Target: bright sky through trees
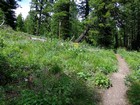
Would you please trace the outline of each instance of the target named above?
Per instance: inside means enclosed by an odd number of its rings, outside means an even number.
[[[23,1],[19,2],[20,7],[16,9],[16,16],[17,16],[21,13],[24,19],[25,19],[28,14],[28,13],[30,9],[30,4],[31,0],[21,0]],[[79,2],[79,0],[76,0],[76,2]]]
[[[22,2],[19,2],[20,7],[16,9],[16,16],[18,16],[21,12],[24,19],[25,19],[28,14],[28,13],[30,9],[30,4],[31,0],[22,0]]]

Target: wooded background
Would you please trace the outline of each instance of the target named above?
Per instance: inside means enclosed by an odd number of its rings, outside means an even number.
[[[14,29],[18,31],[22,31],[30,34],[44,36],[54,38],[58,38],[66,40],[71,40],[75,42],[79,42],[84,41],[92,45],[97,46],[111,48],[126,47],[127,49],[134,50],[139,50],[140,48],[140,4],[139,0],[77,0],[32,0],[31,2],[30,11],[26,19],[23,19],[22,14],[19,14],[17,18],[15,15],[15,11],[14,10],[19,7],[18,2],[22,0],[1,0],[0,3],[0,22],[2,23],[3,19],[5,20],[5,24],[9,25],[10,26]]]

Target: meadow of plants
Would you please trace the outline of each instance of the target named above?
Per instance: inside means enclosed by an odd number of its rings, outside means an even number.
[[[35,37],[34,36],[19,32],[15,32],[9,28],[7,29],[0,29],[0,105],[96,105],[99,100],[96,90],[96,88],[108,88],[111,84],[109,78],[109,74],[117,70],[117,61],[115,56],[112,50],[109,50],[94,48],[88,45],[62,41],[62,40],[46,38],[45,41],[36,40],[32,40],[31,37]],[[36,38],[41,38],[40,36]]]
[[[130,69],[130,73],[126,78],[126,85],[128,85],[129,89],[127,93],[128,98],[132,104],[133,105],[140,105],[140,93],[139,95],[140,91],[140,53],[135,51],[131,52],[129,52],[123,49],[119,49],[119,52],[126,61],[127,62]]]

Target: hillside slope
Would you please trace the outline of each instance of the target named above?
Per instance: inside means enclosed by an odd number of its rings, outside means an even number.
[[[113,72],[117,71],[117,61],[115,56],[112,50],[109,50],[94,48],[88,45],[62,41],[62,40],[46,38],[47,39],[43,40],[34,36],[19,32],[16,32],[10,29],[0,29],[0,94],[0,104],[3,105],[15,104],[18,105],[24,104],[29,105],[85,105],[93,105],[98,103],[97,94],[94,87],[107,88],[111,85],[108,75]]]

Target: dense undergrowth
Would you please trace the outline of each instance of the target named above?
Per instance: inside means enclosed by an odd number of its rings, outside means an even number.
[[[0,105],[60,105],[93,105],[97,104],[98,100],[96,91],[94,87],[107,88],[111,85],[108,75],[113,72],[117,71],[117,61],[114,54],[112,50],[107,50],[103,49],[93,48],[90,46],[83,44],[79,44],[70,42],[66,42],[55,39],[46,38],[46,41],[34,40],[30,38],[35,36],[33,36],[23,33],[14,31],[8,28],[9,29],[0,29]]]
[[[130,101],[133,105],[140,105],[140,93],[139,95],[140,91],[140,53],[135,51],[131,52],[129,52],[123,49],[119,50],[119,52],[125,59],[129,66],[131,70],[130,76],[129,74],[126,78],[126,83],[129,87],[128,93],[127,94]]]

